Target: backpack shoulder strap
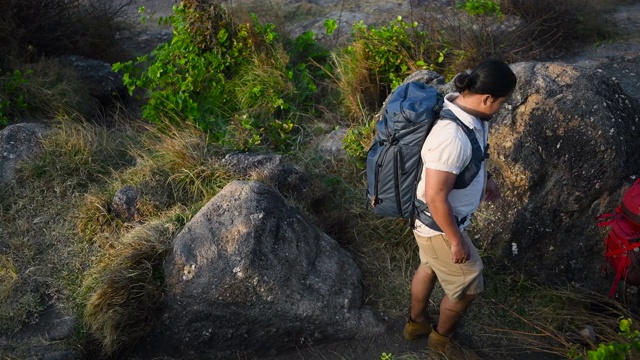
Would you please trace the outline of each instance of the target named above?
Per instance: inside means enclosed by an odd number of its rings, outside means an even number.
[[[463,130],[470,142],[472,149],[472,155],[470,161],[458,175],[455,183],[454,184],[454,189],[462,189],[468,187],[478,174],[480,172],[482,164],[488,156],[488,144],[483,151],[473,129],[465,124],[449,109],[445,109],[440,114],[439,120],[446,120],[453,121]]]

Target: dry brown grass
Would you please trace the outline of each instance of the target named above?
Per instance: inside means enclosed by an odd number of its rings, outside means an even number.
[[[220,150],[215,144],[211,144],[204,133],[194,125],[185,123],[175,127],[168,125],[163,127],[145,126],[144,136],[140,138],[140,143],[132,147],[130,151],[136,158],[137,167],[130,172],[122,174],[122,180],[126,179],[130,182],[141,183],[141,189],[148,189],[149,194],[153,194],[156,203],[165,208],[169,208],[177,204],[198,206],[207,201],[231,180],[231,176],[227,170],[218,163]]]
[[[376,111],[380,104],[380,91],[378,83],[372,81],[370,71],[372,67],[368,62],[363,45],[355,43],[353,46],[353,56],[346,56],[334,52],[332,58],[336,74],[334,78],[336,82],[336,86],[341,97],[341,104],[347,120],[353,125],[360,124],[366,119],[370,118]]]
[[[621,2],[617,0],[569,0],[560,2],[549,0],[526,0],[522,1],[503,1],[503,10],[505,14],[518,16],[522,22],[520,28],[514,30],[514,38],[518,43],[526,46],[523,51],[509,51],[520,57],[537,58],[533,55],[541,54],[545,56],[558,56],[587,44],[605,40],[616,34],[615,22],[610,21],[609,15],[615,4]]]
[[[90,300],[87,311],[79,314],[88,314],[87,326],[109,352],[119,347],[124,340],[118,336],[130,326],[129,336],[142,333],[143,320],[157,303],[162,274],[158,267],[172,231],[179,228],[230,179],[225,170],[216,165],[212,149],[201,132],[187,126],[180,129],[117,124],[112,130],[82,122],[64,121],[54,127],[42,143],[42,152],[18,170],[16,182],[0,188],[0,309],[0,329],[4,334],[16,331],[26,322],[35,321],[47,300],[71,309],[85,308],[85,301]],[[109,203],[115,191],[129,183],[142,190],[134,223],[126,223],[110,214]],[[135,317],[139,322],[125,322],[115,316],[130,310],[138,315],[126,314],[125,318]],[[124,298],[123,309],[114,309],[115,304]],[[132,279],[132,283],[123,283],[122,279]],[[137,229],[135,224],[149,224]],[[84,340],[78,337],[79,347]]]
[[[134,127],[136,135],[124,144],[129,153],[135,160],[135,165],[112,173],[108,180],[85,194],[77,221],[78,230],[85,242],[95,248],[98,260],[91,263],[91,268],[85,273],[80,303],[86,303],[83,320],[90,334],[98,340],[106,355],[121,350],[124,345],[142,335],[148,330],[151,314],[160,301],[163,275],[161,266],[166,249],[175,230],[179,229],[213,196],[232,178],[225,169],[218,165],[214,148],[208,144],[206,136],[194,126],[185,124],[179,128],[171,126],[168,122],[163,126],[138,125]],[[133,223],[125,223],[110,212],[110,201],[116,191],[127,184],[141,190]]]
[[[94,267],[86,273],[82,291],[88,294],[83,320],[89,331],[100,341],[104,353],[109,354],[121,349],[125,345],[133,342],[146,333],[150,327],[155,309],[161,304],[163,281],[163,268],[164,254],[168,251],[175,228],[172,224],[156,221],[134,228],[120,239],[113,241],[101,254]]]
[[[5,255],[0,255],[0,301],[5,301],[8,297],[11,292],[18,277],[16,269],[12,259]]]
[[[466,329],[476,340],[483,352],[514,356],[519,352],[527,351],[554,354],[565,358],[572,349],[586,356],[586,351],[595,349],[599,343],[614,341],[625,343],[625,339],[619,333],[619,321],[623,318],[633,319],[637,328],[637,316],[623,304],[602,294],[597,294],[585,289],[571,287],[561,288],[541,285],[523,277],[514,272],[500,274],[487,268],[488,291],[476,301],[469,313]],[[595,335],[595,341],[580,335],[580,331],[588,327],[592,327]]]
[[[7,334],[16,331],[24,322],[37,320],[38,312],[46,302],[53,299],[61,306],[74,307],[74,296],[81,273],[87,269],[94,249],[78,241],[73,220],[78,216],[83,191],[110,171],[107,165],[117,165],[114,159],[118,142],[109,131],[71,122],[67,122],[53,128],[42,144],[41,154],[23,165],[18,171],[16,181],[0,188],[0,246],[2,250],[3,296],[4,301],[0,302],[0,329]]]

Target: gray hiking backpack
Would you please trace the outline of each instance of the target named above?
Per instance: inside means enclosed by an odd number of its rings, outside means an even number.
[[[385,105],[380,120],[376,123],[377,134],[367,154],[366,164],[367,184],[367,198],[376,215],[409,219],[412,228],[416,217],[433,230],[441,231],[429,213],[425,203],[417,199],[416,193],[417,187],[423,167],[421,155],[422,146],[428,134],[437,120],[447,120],[456,122],[466,133],[472,147],[472,159],[458,176],[454,185],[455,189],[467,188],[477,175],[486,156],[479,143],[472,129],[464,124],[449,110],[442,111],[443,99],[435,87],[419,81],[405,83],[397,87],[390,95]],[[457,219],[459,225],[464,223],[465,219]]]

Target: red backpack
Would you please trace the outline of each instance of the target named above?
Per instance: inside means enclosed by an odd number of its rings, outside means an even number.
[[[614,296],[619,280],[624,279],[627,284],[638,286],[640,285],[640,178],[625,192],[621,203],[616,209],[615,213],[605,214],[600,215],[596,219],[600,220],[597,225],[600,227],[610,226],[610,230],[605,240],[605,256],[609,264],[616,272],[615,279],[610,292],[610,297]]]

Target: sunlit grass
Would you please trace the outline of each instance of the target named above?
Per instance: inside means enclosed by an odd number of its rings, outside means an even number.
[[[161,304],[164,275],[162,267],[165,253],[169,250],[171,237],[174,233],[175,227],[170,223],[152,222],[132,229],[121,238],[114,241],[100,255],[93,268],[86,273],[81,292],[86,294],[86,305],[84,311],[84,323],[92,335],[99,339],[105,353],[109,354],[138,339],[150,329],[154,310]]]

